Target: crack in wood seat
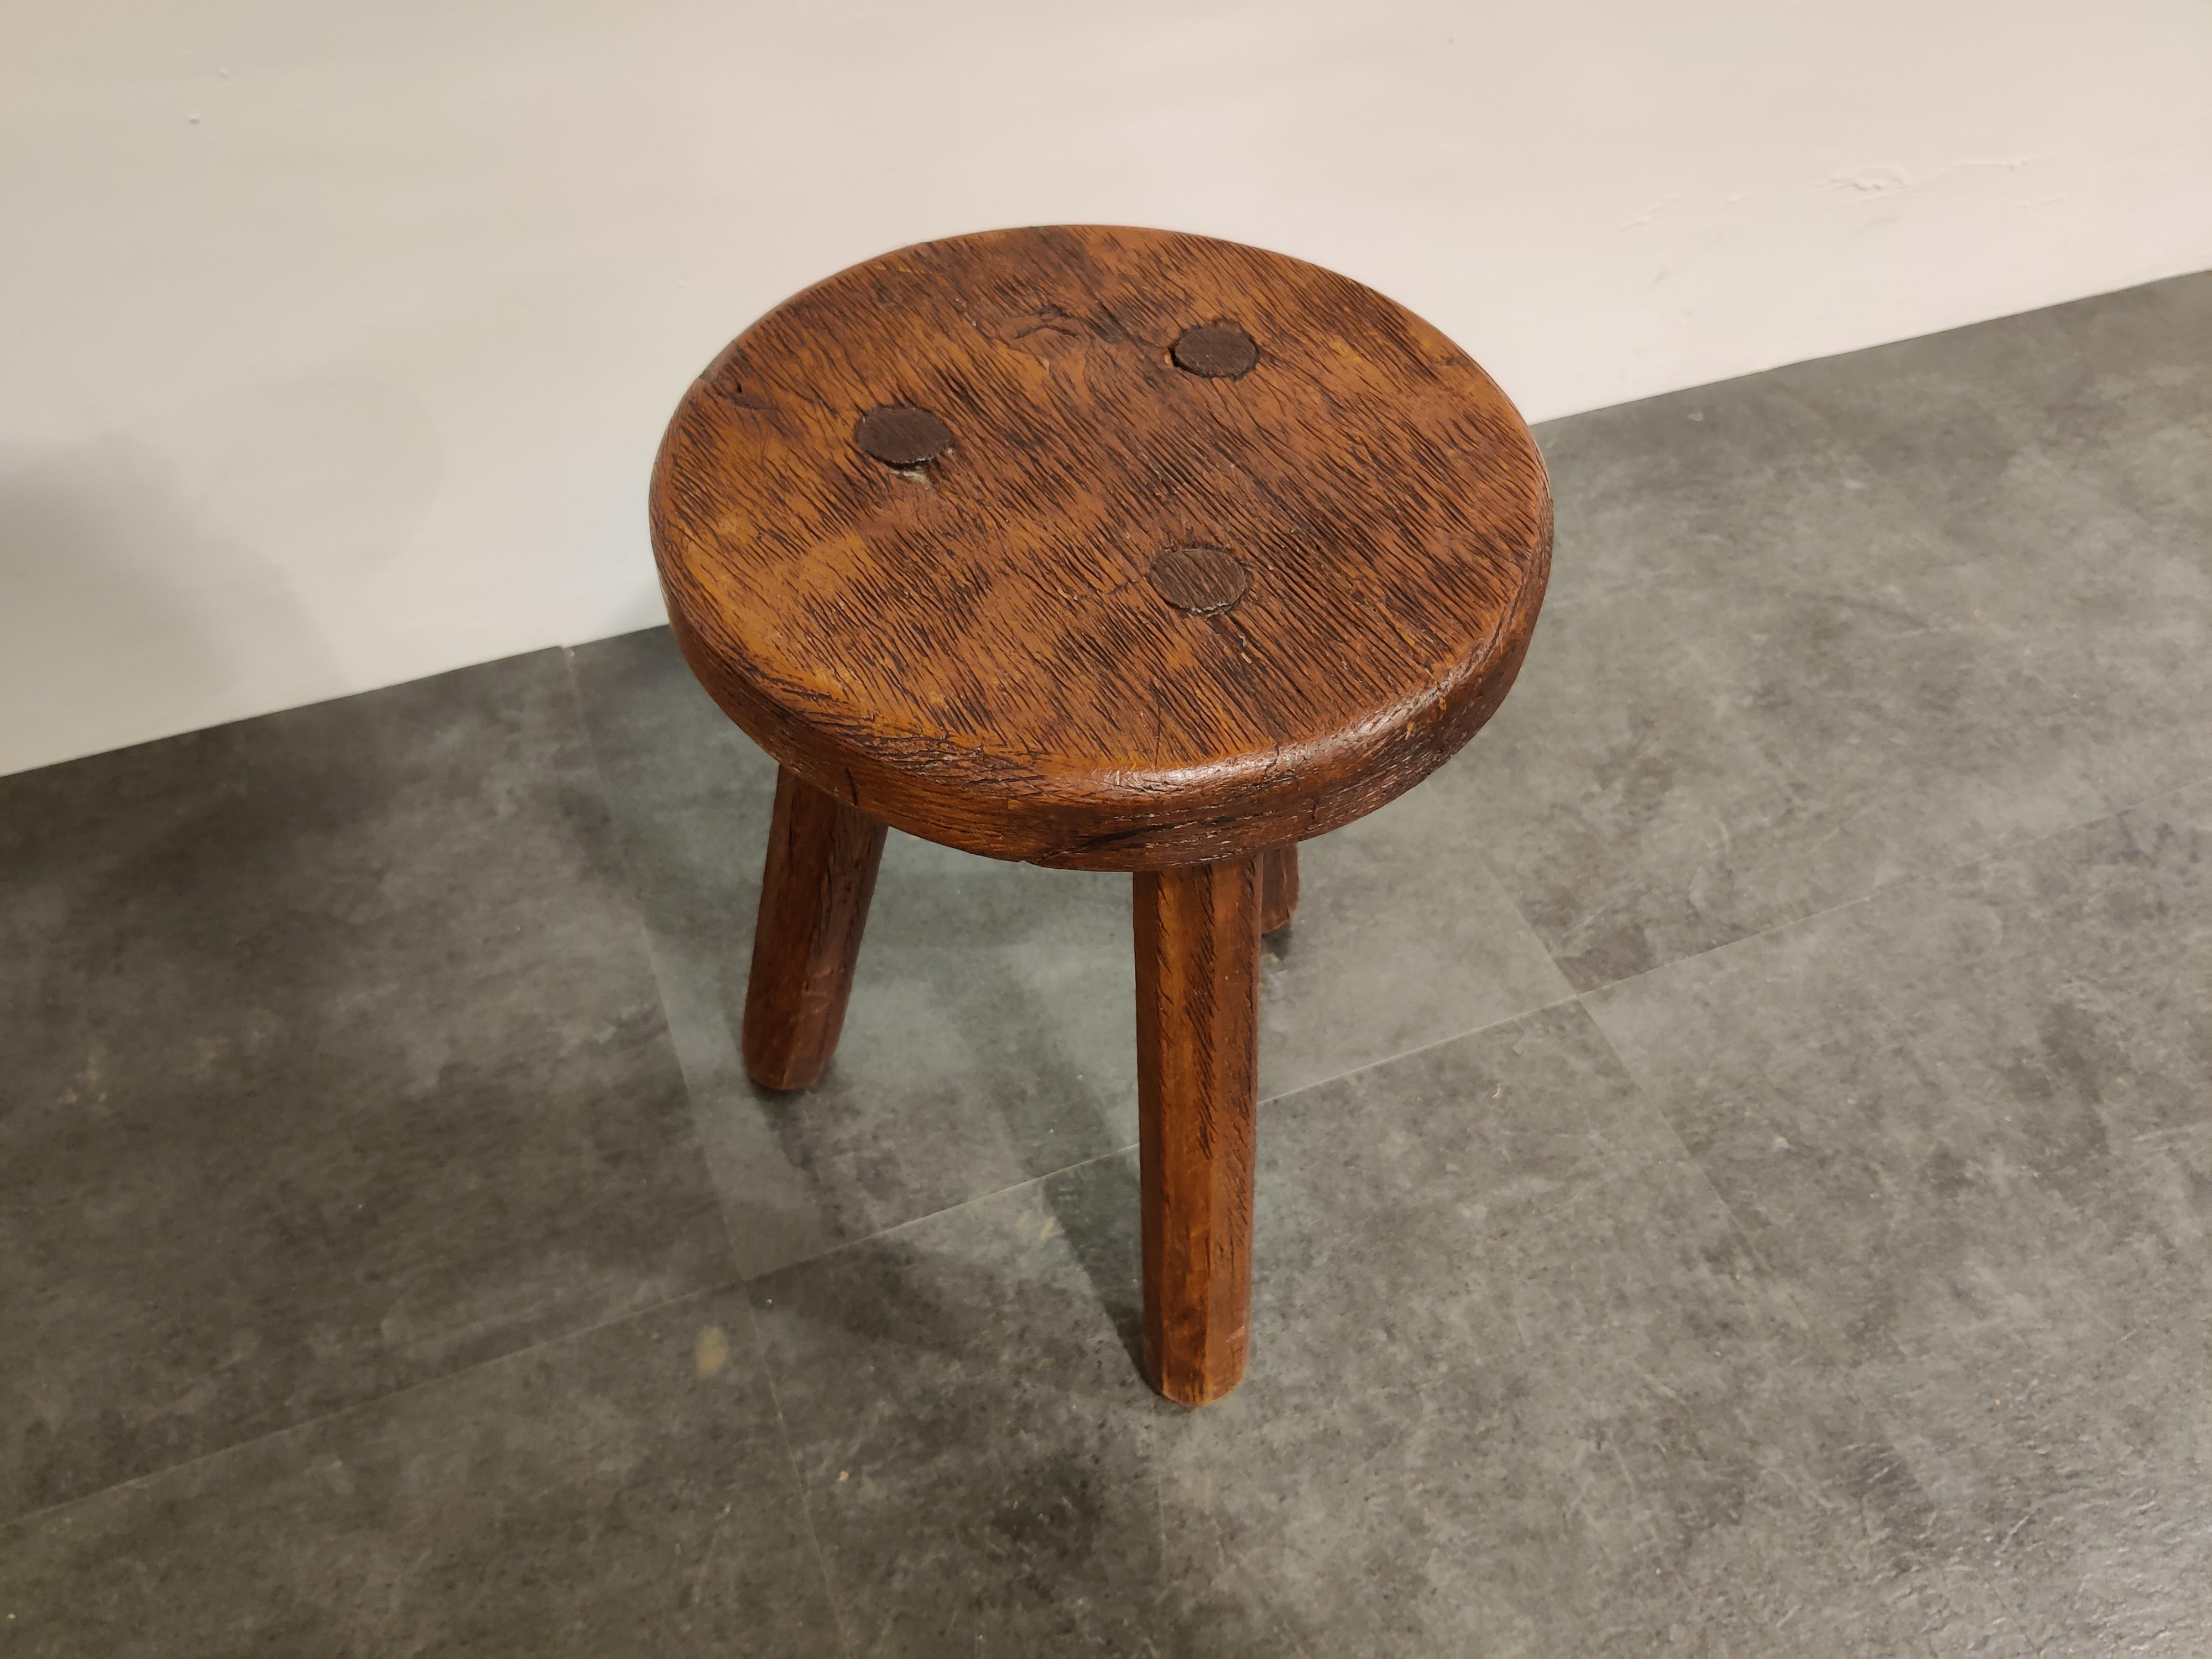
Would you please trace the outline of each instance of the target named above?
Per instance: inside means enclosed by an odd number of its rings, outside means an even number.
[[[1174,1398],[1215,1399],[1243,1368],[1258,937],[1296,903],[1295,844],[1371,811],[1441,765],[1489,717],[1514,681],[1545,590],[1552,535],[1548,481],[1526,424],[1484,372],[1428,324],[1352,280],[1296,259],[1208,238],[1124,228],[1060,227],[985,233],[907,248],[848,270],[793,298],[740,336],[690,388],[667,430],[652,481],[652,534],[673,632],[702,685],[782,767],[745,1022],[748,1066],[766,1087],[803,1087],[820,1076],[839,1030],[884,824],[988,856],[1135,873],[1149,1374]]]

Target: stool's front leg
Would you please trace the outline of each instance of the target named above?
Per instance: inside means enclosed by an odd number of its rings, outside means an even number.
[[[1137,872],[1133,881],[1140,1136],[1145,1367],[1149,1382],[1169,1398],[1194,1407],[1219,1399],[1237,1385],[1245,1369],[1249,1318],[1256,1103],[1258,963],[1263,854],[1209,865]]]
[[[842,1031],[855,963],[886,835],[886,825],[779,769],[743,1026],[743,1047],[748,1073],[766,1089],[791,1090],[811,1086],[824,1071]]]

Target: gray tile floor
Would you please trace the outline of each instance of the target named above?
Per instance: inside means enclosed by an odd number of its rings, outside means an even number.
[[[2212,1645],[2212,277],[2202,276],[1556,422],[1541,434],[1560,498],[1555,586],[1521,687],[1468,753],[1404,800],[1307,848],[1304,909],[1268,953],[1254,1373],[1225,1405],[1188,1414],[1148,1395],[1127,1356],[1136,1296],[1131,984],[1122,881],[996,865],[894,837],[840,1059],[816,1092],[765,1098],[744,1084],[732,1043],[772,769],[699,696],[659,632],[535,655],[0,781],[0,1654],[2204,1654]]]

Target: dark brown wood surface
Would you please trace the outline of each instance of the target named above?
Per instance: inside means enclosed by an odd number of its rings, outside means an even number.
[[[1376,807],[1441,764],[1495,709],[1522,659],[1547,574],[1552,515],[1543,465],[1522,420],[1487,375],[1429,325],[1352,280],[1287,257],[1196,235],[1079,226],[988,233],[908,248],[841,273],[780,307],[730,346],[684,398],[659,456],[651,495],[653,540],[675,634],[708,693],[782,764],[854,807],[919,836],[990,854],[1066,866],[1135,869],[1239,856],[1322,833]]]
[[[808,1087],[821,1079],[842,1032],[856,960],[886,836],[885,826],[781,769],[777,781],[743,1025],[743,1049],[749,1075],[761,1086],[781,1091]]]
[[[1193,1406],[1226,1395],[1243,1376],[1247,1357],[1255,1174],[1261,854],[1206,865],[1137,872],[1132,886],[1136,971],[1145,1370],[1149,1382],[1168,1398]]]

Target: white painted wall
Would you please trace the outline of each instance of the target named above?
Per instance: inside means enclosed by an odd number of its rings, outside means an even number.
[[[1371,282],[1438,322],[1540,418],[2212,265],[2212,3],[2186,0],[1551,0],[1547,4],[1188,0],[809,4],[803,0],[0,0],[0,772],[656,620],[642,495],[660,424],[691,374],[742,325],[812,278],[899,243],[1006,223],[1092,220],[1198,228],[1312,258]]]

